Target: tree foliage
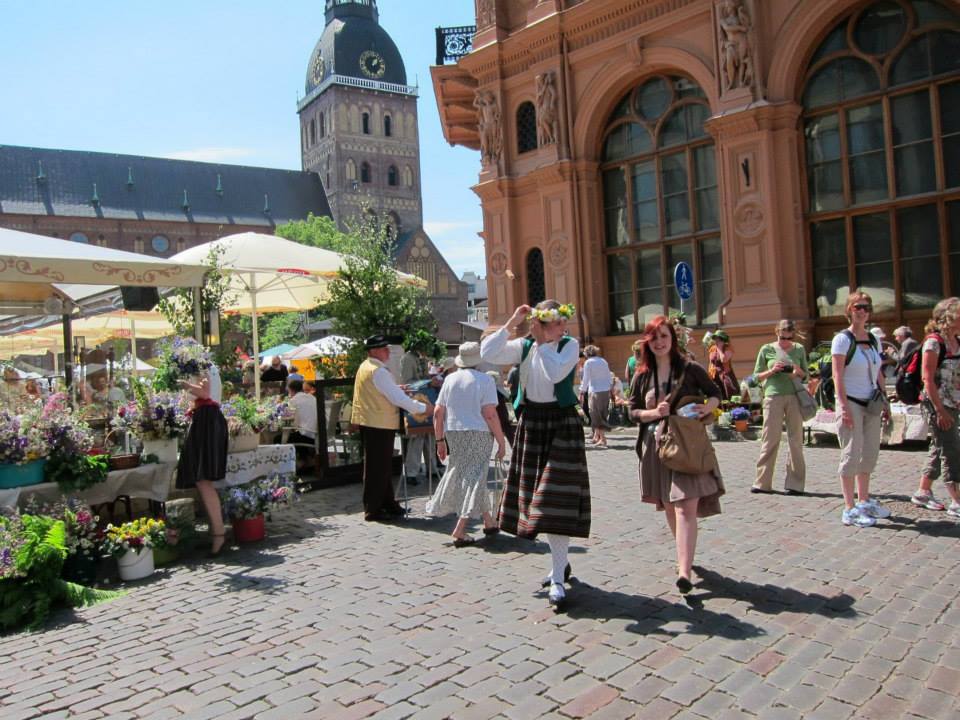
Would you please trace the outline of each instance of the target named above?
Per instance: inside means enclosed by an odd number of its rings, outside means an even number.
[[[333,219],[325,216],[316,216],[310,213],[306,220],[289,222],[276,228],[276,235],[280,237],[306,245],[329,250],[340,253],[349,254],[354,250],[355,238],[350,234],[340,231]]]

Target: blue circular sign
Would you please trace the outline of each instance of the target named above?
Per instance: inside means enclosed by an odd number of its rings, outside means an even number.
[[[693,295],[694,289],[692,269],[688,263],[684,262],[679,262],[676,266],[674,272],[674,281],[679,297],[684,300],[689,300]]]

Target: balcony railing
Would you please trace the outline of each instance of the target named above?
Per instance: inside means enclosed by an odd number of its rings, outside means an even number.
[[[462,26],[464,27],[436,28],[436,65],[453,64],[472,51],[473,37],[476,31],[476,26]]]

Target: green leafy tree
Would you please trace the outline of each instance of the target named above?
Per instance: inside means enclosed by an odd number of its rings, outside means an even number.
[[[355,239],[352,235],[341,231],[331,217],[316,216],[311,213],[306,220],[287,223],[278,227],[275,232],[277,236],[306,245],[329,250],[340,253],[348,254],[354,251]]]
[[[329,300],[319,308],[325,317],[333,317],[333,332],[356,341],[347,357],[347,372],[352,374],[365,357],[362,340],[371,335],[381,333],[406,337],[416,334],[419,329],[431,335],[436,335],[437,326],[429,307],[425,290],[401,282],[394,270],[394,249],[385,227],[364,214],[365,218],[351,231],[349,243],[351,250],[338,277],[331,282],[329,289]]]

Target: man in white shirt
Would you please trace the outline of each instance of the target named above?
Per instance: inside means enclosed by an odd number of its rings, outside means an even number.
[[[315,446],[318,428],[317,403],[316,397],[303,392],[303,380],[288,379],[287,385],[289,396],[287,403],[294,411],[294,430],[288,437],[287,441],[296,445],[298,463],[302,463],[309,455],[309,446]]]
[[[359,426],[363,451],[363,502],[366,521],[382,521],[403,515],[403,509],[395,499],[392,480],[392,462],[395,434],[399,426],[399,407],[415,415],[431,415],[433,407],[430,403],[421,403],[407,396],[397,384],[385,366],[390,357],[389,339],[382,335],[374,335],[365,340],[368,357],[357,370],[351,423]]]

